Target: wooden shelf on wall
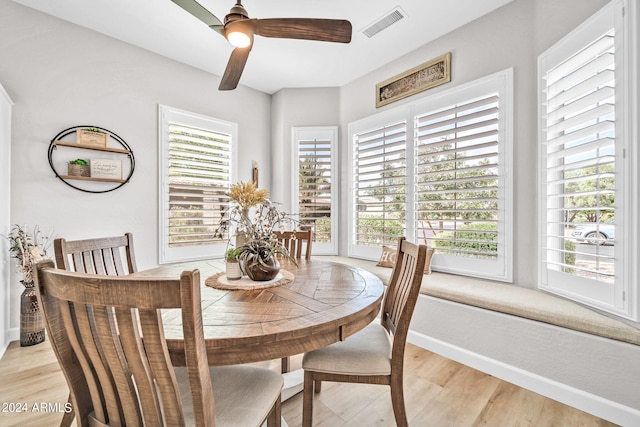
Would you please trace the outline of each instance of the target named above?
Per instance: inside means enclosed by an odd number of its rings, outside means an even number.
[[[103,182],[118,183],[123,183],[127,181],[123,179],[113,179],[101,178],[89,177],[77,176],[63,175],[58,176],[62,179],[70,179],[74,180],[93,181]]]
[[[49,165],[59,179],[67,185],[78,190],[89,193],[103,193],[115,190],[129,182],[135,170],[135,161],[133,151],[121,137],[107,129],[94,126],[74,126],[60,132],[50,141],[48,152]],[[61,175],[56,169],[56,164],[60,167],[60,162],[54,162],[53,156],[59,147],[64,147],[63,152],[68,148],[72,148],[109,153],[108,159],[92,159],[101,162],[96,164],[96,176],[69,175],[68,169],[66,175]],[[105,173],[98,171],[100,167],[122,172],[122,164],[124,159],[120,156],[125,156],[129,163],[129,172],[125,179],[121,173]],[[88,182],[98,182],[109,183],[113,185],[92,185]],[[84,132],[99,134],[83,139]],[[120,146],[116,149],[108,144]],[[90,175],[85,171],[81,171],[85,175]]]
[[[114,148],[106,147],[100,147],[85,145],[80,144],[71,142],[56,141],[54,145],[60,146],[71,147],[99,151],[116,153],[121,154],[130,154],[131,152],[130,150]]]

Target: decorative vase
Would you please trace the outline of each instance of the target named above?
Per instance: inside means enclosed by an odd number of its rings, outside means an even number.
[[[235,247],[238,248],[242,247],[246,243],[251,240],[249,234],[244,231],[237,231],[235,237]],[[240,224],[247,224],[251,223],[249,215],[249,209],[245,208],[241,210],[240,215],[241,217]]]
[[[247,234],[243,232],[237,232],[235,236],[235,247],[241,248],[239,247],[241,247],[250,240]]]
[[[258,281],[266,281],[274,279],[277,275],[280,269],[280,266],[277,260],[272,256],[265,261],[264,260],[264,265],[258,261],[253,261],[249,263],[244,263],[242,267],[244,271],[251,280]]]
[[[236,280],[241,278],[242,277],[242,273],[239,262],[237,261],[227,261],[226,264],[226,275],[227,279],[232,280]]]
[[[70,176],[74,176],[89,177],[90,175],[90,167],[89,165],[85,165],[73,164],[69,163],[68,166],[68,175]]]
[[[23,347],[38,344],[45,340],[45,331],[44,324],[39,302],[37,297],[37,293],[34,287],[34,282],[23,282],[25,289],[21,296],[20,325],[20,345]]]

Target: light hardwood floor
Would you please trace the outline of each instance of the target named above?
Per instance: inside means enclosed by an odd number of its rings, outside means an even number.
[[[559,426],[566,427],[611,426],[615,425],[508,383],[412,345],[408,344],[405,361],[405,397],[409,421],[411,426],[487,426],[496,427],[511,426],[530,427]],[[11,343],[0,364],[0,426],[57,426],[62,416],[63,407],[68,395],[67,386],[48,341],[31,347],[20,347],[18,342]],[[314,427],[355,426],[394,426],[388,386],[324,383],[322,392],[315,396]],[[282,415],[290,427],[300,427],[302,418],[302,397],[301,393],[283,404]],[[293,369],[300,367],[300,356],[291,359]],[[280,369],[280,360],[267,364],[274,369]],[[26,412],[16,412],[16,403],[22,409],[26,403]]]

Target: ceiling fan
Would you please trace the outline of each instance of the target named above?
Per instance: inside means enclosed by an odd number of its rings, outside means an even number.
[[[224,24],[214,15],[195,0],[172,0],[172,1],[222,35],[235,47],[232,52],[218,90],[232,90],[236,88],[253,45],[253,36],[257,35],[265,37],[313,40],[330,42],[347,43],[351,42],[352,26],[348,20],[304,18],[287,18],[251,19],[239,0],[225,17]]]

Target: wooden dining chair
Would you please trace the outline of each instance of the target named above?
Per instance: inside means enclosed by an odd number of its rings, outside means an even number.
[[[202,323],[199,270],[184,272],[176,279],[147,277],[141,278],[95,275],[65,271],[53,268],[53,263],[48,260],[37,264],[37,286],[52,347],[61,365],[69,386],[79,426],[127,425],[132,426],[261,426],[265,419],[270,427],[280,425],[282,376],[272,370],[247,366],[209,368]],[[186,367],[173,367],[165,339],[161,310],[179,309],[182,317]]]
[[[289,252],[292,257],[296,259],[302,259],[304,254],[304,260],[310,260],[311,256],[312,240],[311,230],[296,230],[292,231],[281,231],[275,233],[277,239]]]
[[[301,260],[304,253],[304,259],[308,261],[311,257],[312,237],[311,230],[296,230],[292,231],[280,231],[275,233],[277,239],[288,251],[291,256],[297,260]],[[285,357],[281,359],[281,372],[286,373],[290,371],[290,357]]]
[[[313,394],[321,391],[321,381],[328,381],[390,385],[392,404],[397,426],[404,427],[408,425],[403,396],[403,362],[405,346],[410,322],[417,300],[422,280],[427,248],[423,245],[417,246],[400,237],[396,261],[382,307],[380,323],[373,323],[345,340],[305,354],[302,363],[304,371],[303,402],[303,427],[312,426],[313,404]]]
[[[72,271],[80,272],[89,274],[116,275],[120,276],[137,272],[132,233],[126,233],[120,236],[97,238],[69,241],[63,238],[54,239],[54,251],[57,268]],[[64,414],[59,427],[71,427],[74,417],[73,404],[72,410]]]
[[[137,268],[134,254],[132,233],[126,233],[122,236],[98,238],[70,241],[60,238],[54,240],[54,248],[56,264],[58,268],[70,271],[104,275],[124,275],[136,272]]]

